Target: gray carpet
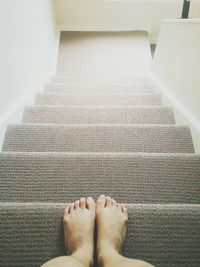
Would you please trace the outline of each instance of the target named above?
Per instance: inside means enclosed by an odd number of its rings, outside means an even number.
[[[175,124],[173,109],[169,107],[159,106],[150,106],[152,107],[145,106],[141,107],[117,106],[67,106],[63,107],[59,106],[30,106],[25,108],[23,115],[22,122],[27,123],[45,123],[68,124],[98,124],[102,123],[104,124],[108,123],[117,124]]]
[[[125,255],[134,258],[145,260],[153,264],[157,267],[195,267],[199,266],[200,260],[199,248],[200,244],[199,234],[200,228],[200,205],[152,205],[128,204],[129,216],[129,226],[124,251]],[[0,266],[7,267],[13,266],[18,267],[37,267],[46,261],[58,256],[65,255],[63,237],[62,218],[63,210],[66,204],[32,204],[0,203]]]
[[[65,83],[70,84],[68,83],[81,84],[95,84],[99,85],[100,84],[107,85],[114,84],[114,85],[118,84],[124,85],[128,84],[135,85],[147,85],[151,84],[151,83],[147,77],[145,77],[139,76],[141,77],[130,75],[132,76],[122,75],[112,75],[108,74],[110,75],[81,75],[73,75],[59,76],[57,75],[51,78],[49,82],[56,83]]]
[[[114,84],[116,85],[110,84],[111,85],[103,84],[105,85],[97,84],[75,84],[55,83],[50,83],[45,85],[44,90],[45,93],[57,93],[78,94],[95,94],[93,93],[100,94],[126,94],[147,93],[153,93],[153,86],[142,85],[126,84],[127,85],[119,84]]]
[[[133,106],[156,105],[161,105],[162,103],[161,95],[157,94],[137,94],[127,95],[123,94],[113,95],[77,95],[67,94],[45,93],[41,93],[36,95],[35,101],[35,105],[59,105],[63,106],[72,105],[93,105],[91,106],[100,105],[119,105]]]
[[[75,125],[67,124],[58,125],[52,124],[10,124],[5,135],[5,140],[3,146],[3,151],[21,151],[44,152],[72,151],[76,152],[135,152],[162,153],[195,153],[189,128],[184,126],[164,125],[133,125],[91,124],[93,125],[87,124],[86,125],[80,124]]]
[[[73,201],[81,196],[91,195],[97,198],[101,192],[110,195],[122,202],[137,203],[185,203],[200,204],[200,185],[199,181],[200,167],[200,156],[192,154],[167,154],[109,153],[30,153],[7,153],[5,152],[0,154],[0,202],[69,202]]]
[[[157,267],[200,267],[200,155],[195,155],[190,129],[186,126],[176,126],[173,109],[162,105],[161,95],[154,93],[152,83],[145,77],[99,77],[55,76],[45,88],[44,93],[36,94],[35,105],[26,107],[23,114],[22,123],[9,125],[6,132],[3,149],[0,155],[0,267],[38,267],[46,261],[60,255],[65,255],[64,247],[62,218],[63,210],[67,203],[74,201],[82,196],[91,196],[96,199],[102,193],[110,195],[120,202],[127,203],[129,215],[129,224],[127,237],[124,250],[125,255],[131,257],[148,261]]]

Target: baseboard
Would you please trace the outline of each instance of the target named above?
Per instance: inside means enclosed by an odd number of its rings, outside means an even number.
[[[143,28],[131,26],[109,25],[105,25],[101,24],[97,25],[93,25],[89,24],[90,25],[59,25],[58,27],[58,31],[76,31],[80,32],[84,31],[89,32],[113,32],[130,31],[144,31],[149,33],[150,32],[150,28]]]
[[[157,78],[152,72],[149,76],[156,88],[162,95],[164,101],[166,105],[171,105],[174,109],[175,117],[177,124],[185,124],[189,126],[190,127],[193,138],[196,153],[200,153],[200,123],[191,113],[191,112],[184,107],[179,100],[172,95],[167,88],[164,87],[164,86]]]
[[[65,31],[69,31],[69,32],[73,31],[82,32],[117,32],[136,31],[143,31],[147,32],[149,36],[149,40],[151,44],[157,44],[158,36],[151,36],[150,33],[151,29],[148,27],[144,28],[129,26],[111,25],[107,26],[103,25],[81,25],[67,25],[69,26],[63,25],[61,25],[56,29],[60,32]]]
[[[34,103],[34,99],[36,92],[39,92],[43,90],[44,84],[48,82],[49,80],[49,75],[45,75],[42,79],[30,88],[26,94],[25,94],[20,98],[16,101],[15,105],[10,108],[0,119],[0,149],[2,148],[4,137],[6,131],[7,125],[11,123],[20,122],[21,120],[24,108],[27,105],[31,105]]]

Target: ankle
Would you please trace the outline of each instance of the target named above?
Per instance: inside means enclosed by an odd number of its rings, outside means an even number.
[[[84,265],[84,266],[89,267],[93,265],[93,249],[91,248],[85,247],[81,247],[83,248],[80,248],[76,251],[71,254],[71,258],[72,257],[77,260]]]
[[[102,248],[97,250],[97,261],[98,259],[99,266],[108,266],[106,265],[110,262],[114,263],[115,261],[119,259],[119,256],[121,259],[121,256],[118,251],[114,248],[108,245],[106,247],[106,245]]]

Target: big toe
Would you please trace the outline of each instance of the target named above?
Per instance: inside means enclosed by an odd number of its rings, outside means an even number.
[[[94,202],[93,198],[89,197],[86,199],[86,205],[89,210],[94,211],[95,209],[95,205],[96,207],[95,200]]]
[[[100,196],[97,200],[96,207],[97,211],[105,207],[106,203],[106,199],[105,195],[100,195]]]

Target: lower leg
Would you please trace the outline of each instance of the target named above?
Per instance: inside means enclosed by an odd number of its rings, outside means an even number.
[[[99,265],[102,267],[153,267],[152,265],[146,262],[139,260],[126,258],[120,255],[125,238],[128,219],[128,215],[127,210],[124,206],[119,204],[114,200],[109,197],[102,195],[98,200],[96,206],[96,210],[97,232],[98,233],[97,240],[97,252]]]

